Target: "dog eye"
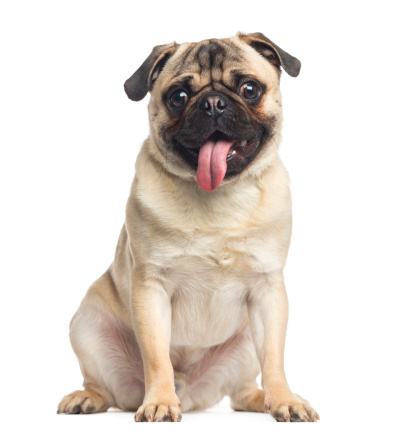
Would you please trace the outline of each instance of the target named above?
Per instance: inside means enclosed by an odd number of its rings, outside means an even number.
[[[185,91],[179,89],[170,94],[169,103],[171,107],[176,108],[180,108],[182,107],[187,103],[188,97]]]
[[[261,89],[259,85],[253,82],[247,82],[242,85],[239,92],[241,96],[245,99],[251,100],[256,99],[261,95]]]

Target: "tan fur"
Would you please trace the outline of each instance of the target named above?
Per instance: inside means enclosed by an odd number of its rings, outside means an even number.
[[[282,122],[279,70],[237,36],[223,41],[228,50],[243,53],[243,65],[226,59],[223,70],[199,71],[193,55],[182,74],[191,76],[196,92],[207,86],[220,87],[219,81],[229,82],[231,70],[237,68],[266,83],[267,90],[258,111],[251,110],[251,117],[277,116],[276,133],[252,163],[238,176],[227,179],[213,192],[205,192],[197,184],[194,171],[184,163],[162,138],[161,125],[173,123],[161,102],[162,91],[181,78],[173,73],[189,49],[197,50],[209,41],[179,45],[155,81],[149,105],[150,133],[137,159],[135,175],[127,205],[125,224],[121,233],[114,262],[105,274],[92,285],[71,323],[70,337],[84,376],[85,391],[68,395],[59,406],[59,412],[99,412],[112,405],[124,410],[136,410],[136,421],[179,421],[183,411],[209,407],[230,394],[233,409],[264,412],[268,410],[280,421],[316,421],[317,415],[307,402],[291,392],[287,384],[283,364],[284,346],[288,312],[287,297],[282,275],[291,236],[291,203],[288,175],[278,156],[279,134]],[[258,390],[255,379],[261,367],[263,391]]]

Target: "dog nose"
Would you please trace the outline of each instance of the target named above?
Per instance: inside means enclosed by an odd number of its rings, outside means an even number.
[[[208,116],[215,118],[221,115],[225,110],[228,104],[226,97],[219,93],[210,93],[205,95],[201,102],[199,106]]]

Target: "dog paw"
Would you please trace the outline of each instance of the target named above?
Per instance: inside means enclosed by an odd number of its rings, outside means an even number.
[[[142,405],[137,411],[135,415],[135,422],[180,422],[182,417],[181,410],[181,405],[179,401],[175,404],[161,403],[147,403]]]
[[[108,410],[108,405],[102,396],[95,392],[90,390],[85,390],[83,391],[76,391],[64,397],[60,403],[58,407],[58,414],[64,413],[69,414],[87,414],[101,412]]]
[[[269,412],[275,418],[277,422],[315,422],[321,418],[319,416],[306,400],[297,395],[292,395],[284,398],[270,399],[265,401],[265,412]]]

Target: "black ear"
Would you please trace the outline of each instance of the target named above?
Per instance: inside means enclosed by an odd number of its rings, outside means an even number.
[[[291,77],[298,77],[301,67],[301,62],[296,58],[284,51],[261,33],[257,32],[258,33],[243,34],[239,34],[240,38],[266,58],[272,63],[279,68],[282,67]]]
[[[135,73],[125,82],[124,87],[126,93],[129,98],[134,101],[139,101],[143,99],[151,88],[153,83],[165,65],[165,64],[177,48],[177,43],[172,43],[174,44],[161,45],[154,47],[151,53]]]

